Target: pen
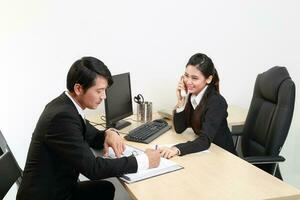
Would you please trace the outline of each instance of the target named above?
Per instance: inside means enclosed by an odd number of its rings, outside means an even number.
[[[155,145],[155,150],[159,149],[158,148],[158,145]]]

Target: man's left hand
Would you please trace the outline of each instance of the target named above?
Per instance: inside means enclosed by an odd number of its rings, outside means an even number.
[[[108,149],[110,146],[113,150],[117,158],[121,157],[121,156],[125,149],[125,145],[123,141],[122,137],[120,137],[116,129],[110,128],[105,131],[105,135],[106,135],[104,143],[104,156],[107,156],[108,154]]]

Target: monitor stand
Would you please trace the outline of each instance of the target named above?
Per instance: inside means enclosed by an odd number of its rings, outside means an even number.
[[[124,120],[120,120],[112,124],[112,127],[118,129],[119,130],[128,126],[131,125],[131,122]]]

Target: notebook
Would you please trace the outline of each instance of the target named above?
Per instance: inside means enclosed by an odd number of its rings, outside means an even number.
[[[164,174],[182,169],[184,168],[175,162],[164,158],[161,158],[160,165],[156,168],[141,170],[136,173],[132,173],[124,174],[124,175],[119,178],[127,183],[131,183],[139,181]],[[126,145],[125,152],[124,150],[123,156],[128,156],[135,155],[144,154],[144,151],[128,145]],[[109,154],[108,156],[112,158],[116,158],[115,154],[111,148],[109,148]]]

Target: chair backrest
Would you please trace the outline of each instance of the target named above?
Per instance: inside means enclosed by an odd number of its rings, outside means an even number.
[[[252,99],[243,130],[242,146],[243,155],[244,157],[251,156],[272,156],[279,155],[288,133],[292,119],[294,109],[295,97],[295,85],[285,67],[280,67],[276,66],[258,75],[256,80]]]
[[[21,181],[22,171],[16,161],[11,151],[10,150],[4,137],[0,131],[0,182],[0,199],[3,199],[4,197],[11,187],[16,181],[18,185],[19,185]]]

